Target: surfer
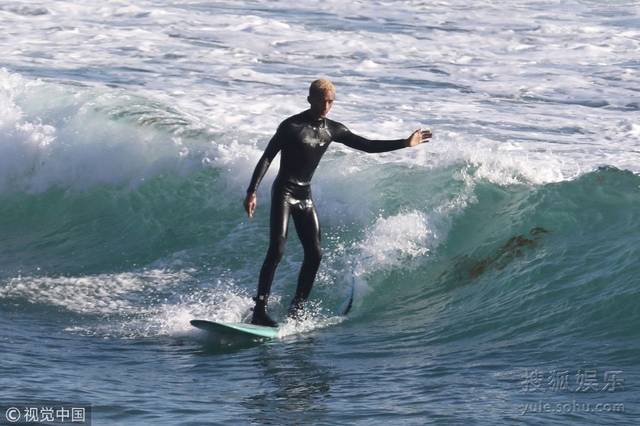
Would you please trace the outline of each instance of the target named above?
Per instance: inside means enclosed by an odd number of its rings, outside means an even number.
[[[432,135],[429,130],[416,130],[407,139],[385,140],[370,140],[352,133],[342,124],[326,118],[335,100],[335,87],[329,80],[320,79],[311,83],[307,99],[310,108],[283,121],[269,142],[254,171],[244,201],[244,207],[249,217],[253,217],[257,204],[256,190],[277,153],[281,154],[280,167],[271,190],[270,235],[269,246],[260,274],[251,324],[276,327],[277,323],[267,315],[266,308],[275,271],[284,253],[289,217],[291,216],[304,250],[304,257],[298,280],[296,291],[288,310],[288,316],[295,319],[300,317],[305,302],[309,296],[322,256],[320,241],[320,226],[312,196],[310,183],[317,166],[332,140],[353,148],[371,153],[385,152],[415,146],[428,140]]]

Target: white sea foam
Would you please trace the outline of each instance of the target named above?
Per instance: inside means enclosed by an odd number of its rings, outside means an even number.
[[[448,231],[449,221],[443,218],[449,218],[467,202],[466,196],[462,196],[455,201],[441,206],[432,213],[432,218],[419,211],[404,212],[388,217],[379,217],[368,230],[366,236],[360,241],[354,243],[348,251],[349,260],[347,260],[348,270],[344,271],[353,287],[354,295],[354,304],[359,305],[364,297],[372,290],[368,280],[373,276],[381,272],[396,269],[410,269],[415,261],[429,255],[432,250],[436,248]],[[344,269],[345,265],[338,267]]]
[[[167,170],[178,172],[198,166],[206,155],[207,146],[191,155],[181,136],[180,121],[188,122],[178,114],[163,109],[149,100],[139,99],[118,91],[99,89],[81,89],[28,79],[0,70],[0,182],[0,192],[15,191],[41,192],[55,186],[80,189],[100,184],[135,185],[146,178]]]
[[[435,241],[433,229],[429,226],[428,219],[423,213],[416,211],[400,214],[389,217],[380,217],[369,231],[369,235],[360,244],[363,262],[360,273],[370,271],[372,267],[378,270],[396,264],[404,258],[409,258],[427,255]]]
[[[143,270],[145,271],[70,277],[64,276],[57,277],[37,276],[22,276],[10,279],[0,287],[0,298],[20,298],[25,299],[32,303],[56,306],[74,312],[92,314],[117,314],[138,313],[145,308],[126,296],[139,292],[152,292],[179,283],[190,276],[188,271],[173,272],[164,270]]]
[[[120,336],[129,336],[133,337],[165,335],[172,336],[197,335],[197,331],[189,322],[193,319],[203,319],[221,322],[240,322],[245,321],[253,302],[246,292],[234,284],[233,280],[225,279],[210,283],[210,287],[205,290],[192,291],[182,295],[178,301],[155,304],[147,307],[143,315],[135,315],[109,327],[110,331]]]
[[[604,15],[581,1],[539,4],[476,2],[472,11],[456,0],[444,6],[412,1],[343,4],[334,0],[312,5],[287,2],[278,5],[224,3],[183,6],[162,2],[142,1],[132,5],[118,1],[96,3],[60,1],[26,5],[10,3],[0,9],[0,25],[11,29],[0,49],[8,71],[0,75],[3,136],[0,140],[4,157],[0,184],[38,190],[80,181],[85,185],[131,181],[175,166],[180,155],[228,168],[234,186],[244,186],[251,164],[281,119],[306,107],[304,88],[313,76],[328,75],[338,84],[338,99],[332,116],[370,137],[400,137],[421,126],[431,126],[436,136],[431,146],[419,148],[420,154],[405,152],[380,157],[383,162],[430,158],[441,152],[443,161],[463,161],[478,165],[478,176],[500,183],[527,182],[536,184],[572,178],[605,163],[638,172],[640,137],[629,129],[638,124],[637,88],[640,78],[628,53],[639,49],[638,29],[618,23],[615,16],[631,19],[639,11],[625,4],[611,5]],[[183,138],[177,153],[170,144],[175,139],[133,126],[115,124],[111,118],[82,112],[91,97],[104,107],[110,103],[123,104],[122,91],[105,88],[105,84],[179,110],[190,125],[215,132],[209,149]],[[54,82],[7,96],[6,86],[33,85],[36,78],[101,87],[98,92],[56,86]],[[24,184],[25,169],[39,176]]]
[[[107,337],[130,338],[161,336],[201,338],[206,340],[207,334],[194,328],[189,322],[193,319],[204,319],[216,322],[234,323],[248,321],[253,305],[252,298],[231,279],[220,279],[209,284],[209,288],[184,292],[177,301],[163,301],[148,297],[127,301],[126,296],[134,292],[152,293],[169,285],[179,286],[191,277],[188,272],[174,273],[159,270],[138,274],[59,279],[26,279],[21,283],[12,282],[6,291],[0,292],[0,296],[21,296],[40,303],[52,304],[76,312],[99,314],[117,315],[119,319],[82,327],[73,326],[66,329],[71,332]],[[282,320],[278,338],[285,338],[340,323],[344,318],[326,313],[319,304],[309,303],[303,318],[298,321]],[[279,297],[275,295],[271,298],[272,305],[279,302]],[[142,300],[148,301],[141,305]]]

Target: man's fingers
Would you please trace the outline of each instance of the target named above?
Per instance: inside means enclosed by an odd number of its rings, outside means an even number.
[[[248,194],[243,203],[246,212],[250,219],[251,218],[252,218],[254,214],[256,207],[257,204],[255,194]]]

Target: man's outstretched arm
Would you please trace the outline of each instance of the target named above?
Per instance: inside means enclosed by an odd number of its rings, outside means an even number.
[[[343,125],[339,124],[333,136],[334,140],[355,149],[370,153],[375,153],[386,152],[408,147],[412,147],[421,143],[427,142],[432,136],[431,130],[423,130],[419,129],[415,131],[406,139],[384,140],[370,140],[353,133]]]
[[[255,168],[249,185],[243,205],[249,217],[252,217],[255,211],[257,204],[257,198],[256,193],[259,185],[267,171],[273,159],[281,149],[282,143],[281,131],[280,128],[271,139]]]

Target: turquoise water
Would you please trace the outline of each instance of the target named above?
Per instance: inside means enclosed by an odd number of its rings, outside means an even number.
[[[0,89],[0,404],[48,400],[91,404],[94,424],[555,424],[637,424],[640,346],[639,265],[640,213],[638,63],[628,53],[638,48],[638,9],[632,1],[600,6],[589,2],[504,4],[497,16],[495,2],[482,2],[472,11],[456,1],[435,6],[415,2],[309,5],[260,2],[172,4],[160,1],[130,6],[113,1],[97,6],[68,2],[0,3],[0,22],[12,31],[3,36]],[[313,291],[309,319],[285,326],[276,341],[220,347],[188,323],[193,318],[240,322],[248,313],[267,243],[270,171],[258,194],[258,212],[252,221],[244,216],[241,203],[250,174],[278,120],[304,108],[304,89],[315,75],[330,75],[339,87],[333,117],[366,136],[401,137],[420,125],[433,128],[435,139],[424,147],[381,155],[366,155],[336,145],[330,148],[314,179],[314,195],[323,229],[324,259]],[[281,318],[294,290],[303,252],[292,228],[286,253],[274,281],[272,311]],[[353,287],[354,308],[346,319],[335,313]]]

